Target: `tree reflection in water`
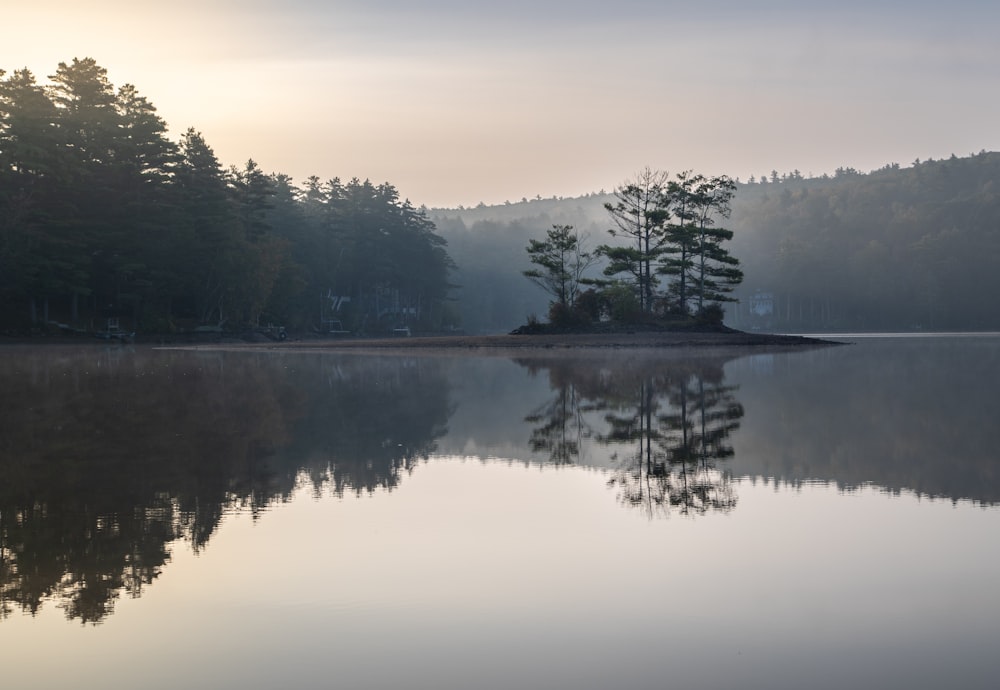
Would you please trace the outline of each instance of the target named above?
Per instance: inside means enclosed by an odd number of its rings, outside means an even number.
[[[189,353],[95,347],[70,349],[8,350],[0,361],[0,416],[0,609],[0,619],[18,610],[35,614],[46,601],[58,605],[70,619],[97,624],[111,614],[119,596],[139,597],[167,565],[175,541],[188,542],[195,551],[204,548],[228,512],[245,511],[256,517],[303,486],[337,495],[393,489],[418,463],[433,454],[453,412],[445,359],[412,357],[325,356],[320,354]],[[616,360],[521,360],[519,364],[548,373],[555,395],[528,416],[531,448],[557,463],[574,463],[591,447],[614,447],[616,464],[612,480],[623,502],[652,512],[726,510],[736,503],[728,477],[714,466],[733,453],[726,437],[738,424],[743,411],[722,379],[722,360],[683,362],[673,358],[645,362],[632,356]]]
[[[584,440],[616,448],[612,455],[616,465],[608,484],[617,488],[621,503],[645,510],[651,516],[675,511],[685,514],[732,510],[738,500],[729,474],[717,468],[716,463],[734,455],[728,437],[739,425],[744,409],[735,398],[736,387],[724,385],[723,359],[651,359],[631,358],[519,359],[518,363],[535,373],[546,370],[555,393],[550,401],[527,416],[526,421],[535,425],[530,437],[531,449],[550,453],[550,461],[559,464],[571,463],[579,456]]]
[[[339,494],[394,488],[400,475],[431,452],[450,415],[447,382],[436,361],[407,358],[334,358],[223,353],[176,353],[91,347],[68,350],[45,348],[43,352],[8,350],[0,361],[0,414],[4,420],[0,440],[0,619],[19,609],[34,615],[46,600],[57,603],[69,618],[96,624],[108,616],[121,593],[138,598],[170,559],[171,543],[183,539],[196,551],[204,547],[227,512],[243,509],[256,517],[271,504],[284,501],[303,483]]]

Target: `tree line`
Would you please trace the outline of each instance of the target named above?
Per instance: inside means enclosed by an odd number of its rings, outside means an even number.
[[[728,296],[739,302],[725,302],[725,323],[738,328],[791,332],[953,330],[1000,330],[1000,303],[987,297],[1000,289],[1000,192],[1000,153],[982,152],[970,156],[915,161],[907,167],[892,163],[868,173],[845,167],[829,175],[807,177],[798,172],[764,175],[750,183],[738,181],[726,225],[734,234],[727,244],[745,278]],[[609,195],[538,201],[462,211],[430,211],[463,272],[478,255],[502,256],[518,270],[504,274],[483,272],[488,284],[460,275],[464,300],[476,299],[481,308],[462,312],[467,324],[486,330],[510,330],[532,314],[545,314],[552,296],[522,278],[522,271],[534,269],[524,248],[532,240],[544,240],[552,225],[572,225],[582,239],[605,235],[610,224],[605,204],[617,204],[617,197]],[[672,278],[652,273],[661,282]],[[755,314],[754,305],[768,307]]]
[[[174,143],[154,106],[131,85],[114,88],[102,66],[87,57],[60,64],[47,84],[40,84],[27,68],[0,74],[0,310],[4,330],[42,329],[56,324],[86,330],[98,328],[110,317],[126,319],[135,330],[162,333],[207,326],[231,331],[275,322],[294,328],[348,329],[372,332],[405,326],[434,331],[457,321],[448,300],[454,264],[427,213],[402,199],[392,184],[311,177],[298,187],[287,174],[266,174],[252,158],[244,166],[224,168],[203,135],[191,127]]]
[[[723,244],[734,237],[732,231],[716,224],[729,216],[736,185],[728,176],[708,177],[688,171],[671,178],[668,173],[647,168],[613,191],[613,200],[603,204],[613,223],[609,233],[620,242],[600,245],[591,253],[584,247],[584,238],[569,225],[554,224],[543,239],[530,239],[526,250],[533,267],[522,274],[552,296],[548,318],[557,326],[580,325],[604,318],[631,323],[666,317],[686,319],[692,316],[709,323],[721,323],[723,313],[719,303],[735,300],[729,295],[744,278],[738,261]],[[603,280],[585,276],[588,268],[603,261]]]
[[[1000,154],[983,152],[969,157],[915,162],[907,168],[892,164],[866,174],[846,167],[829,176],[806,178],[793,174],[742,185],[732,214],[733,244],[743,262],[748,279],[736,295],[742,303],[730,308],[730,322],[738,328],[759,327],[776,330],[852,331],[857,330],[987,330],[1000,328],[1000,304],[989,297],[1000,289],[1000,188]],[[749,308],[757,291],[768,295],[768,308],[752,313]]]

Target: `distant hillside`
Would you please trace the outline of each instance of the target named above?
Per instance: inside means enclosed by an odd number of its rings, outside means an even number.
[[[530,314],[544,318],[548,310],[548,295],[524,278],[521,272],[530,267],[525,249],[531,239],[539,239],[555,224],[568,224],[589,235],[588,246],[593,247],[608,240],[603,222],[607,215],[602,206],[609,195],[592,195],[573,199],[538,199],[502,205],[450,210],[436,209],[428,211],[428,216],[435,224],[439,235],[446,239],[449,254],[459,266],[453,280],[462,287],[457,294],[463,325],[470,333],[490,333],[507,332],[524,323]]]
[[[820,178],[804,178],[796,173],[740,184],[728,226],[735,232],[731,252],[742,260],[746,280],[736,294],[742,302],[729,308],[727,322],[735,327],[785,331],[822,330],[964,330],[1000,329],[1000,305],[991,297],[1000,293],[1000,153],[984,152],[970,157],[920,162],[905,168],[895,165],[865,174],[848,168]],[[589,235],[590,247],[608,241],[609,220],[603,206],[611,195],[594,194],[574,199],[537,199],[503,205],[429,212],[459,266],[464,322],[469,330],[501,331],[522,323],[528,314],[545,315],[547,297],[520,274],[528,265],[524,249],[530,238],[540,238],[553,223],[570,224]]]
[[[773,313],[763,318],[763,325],[782,330],[973,330],[1000,328],[1000,307],[994,298],[1000,286],[1000,154],[984,152],[975,156],[917,163],[907,169],[892,166],[867,174],[842,169],[834,177],[815,179],[788,178],[779,182],[742,186],[730,226],[735,232],[732,251],[742,259],[746,273],[741,310],[733,313],[735,325],[748,323],[749,298],[756,289],[773,294]]]

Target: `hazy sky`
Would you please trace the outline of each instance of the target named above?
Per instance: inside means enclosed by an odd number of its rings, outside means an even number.
[[[42,82],[63,61],[93,56],[116,86],[132,82],[158,109],[176,139],[189,126],[201,131],[224,164],[241,164],[252,157],[268,172],[284,172],[300,182],[309,175],[389,181],[417,205],[450,206],[545,196],[574,196],[615,186],[644,166],[746,177],[776,170],[818,174],[846,165],[865,171],[891,163],[1000,149],[1000,2],[972,0],[944,2],[853,0],[825,3],[799,1],[545,0],[478,3],[473,0],[169,0],[5,0],[0,15],[0,69],[30,68]]]

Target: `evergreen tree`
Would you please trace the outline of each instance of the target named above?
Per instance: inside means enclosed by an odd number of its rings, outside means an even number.
[[[47,86],[40,86],[28,69],[0,75],[0,309],[26,316],[25,323],[45,326],[55,319],[68,319],[78,326],[102,328],[107,316],[131,316],[133,324],[159,331],[209,324],[239,327],[258,325],[263,319],[296,319],[299,327],[306,325],[320,295],[351,296],[357,327],[374,329],[401,320],[431,329],[442,324],[454,266],[433,223],[387,183],[309,179],[301,191],[284,175],[267,175],[252,159],[243,167],[225,171],[199,132],[190,128],[176,145],[166,137],[166,124],[132,84],[115,90],[104,69],[89,57],[60,64]]]
[[[633,178],[614,190],[615,203],[606,203],[605,208],[611,216],[614,226],[609,231],[612,236],[626,238],[626,247],[601,246],[597,250],[610,260],[604,274],[611,276],[627,273],[632,276],[641,311],[646,314],[652,311],[656,285],[655,266],[665,247],[667,241],[663,227],[669,216],[668,205],[666,198],[668,173],[645,168]]]
[[[23,68],[0,80],[0,299],[6,309],[5,318],[36,321],[35,299],[48,297],[58,291],[55,263],[59,255],[59,241],[50,231],[50,226],[63,211],[65,197],[61,194],[58,175],[61,167],[55,127],[56,111],[54,104],[29,70]]]
[[[273,208],[272,198],[275,194],[272,178],[264,174],[256,162],[250,159],[243,168],[231,168],[228,177],[229,188],[235,211],[243,231],[236,242],[239,259],[230,289],[234,300],[235,318],[242,323],[260,325],[262,315],[284,263],[285,242],[273,234],[269,221],[269,213]]]
[[[182,226],[176,236],[179,242],[174,245],[173,262],[178,266],[182,293],[192,299],[189,307],[200,322],[221,324],[232,315],[229,310],[233,302],[234,275],[238,261],[239,223],[232,205],[223,170],[214,152],[200,133],[191,128],[182,136],[180,145],[181,155],[175,175],[181,208]]]
[[[704,180],[698,191],[697,240],[694,282],[697,313],[703,315],[709,303],[729,302],[736,301],[730,294],[743,280],[743,272],[738,268],[739,260],[732,256],[722,243],[733,239],[732,230],[716,226],[717,218],[729,218],[731,211],[731,202],[736,190],[735,183],[728,177],[722,176]]]
[[[672,309],[678,313],[685,315],[689,314],[688,302],[690,298],[698,243],[699,191],[704,181],[704,177],[687,171],[676,175],[677,179],[669,182],[664,200],[671,209],[674,222],[666,224],[665,231],[666,242],[658,272],[673,278],[667,290],[672,299]]]
[[[688,171],[679,174],[669,183],[667,197],[670,202],[673,216],[678,222],[667,224],[666,231],[668,245],[659,271],[673,278],[668,291],[678,312],[682,314],[691,313],[690,304],[694,301],[696,313],[702,314],[709,304],[735,300],[727,295],[742,281],[742,273],[738,268],[739,261],[730,255],[722,243],[732,238],[733,234],[730,230],[716,226],[717,218],[729,217],[731,200],[735,193],[735,185],[730,178],[723,176],[710,178]]]
[[[48,93],[58,109],[56,124],[60,134],[61,144],[73,159],[83,167],[79,171],[92,185],[100,175],[102,167],[113,162],[115,157],[115,142],[119,134],[120,118],[116,105],[116,97],[113,87],[107,77],[107,71],[91,58],[73,60],[70,64],[60,63],[55,74],[49,77],[52,83]]]
[[[530,262],[539,267],[522,272],[527,278],[554,297],[554,306],[561,310],[572,309],[575,305],[585,270],[593,264],[596,258],[583,248],[583,239],[573,230],[573,226],[555,224],[547,232],[545,240],[530,239],[527,249]]]

